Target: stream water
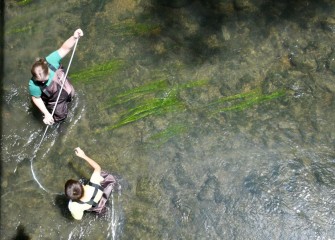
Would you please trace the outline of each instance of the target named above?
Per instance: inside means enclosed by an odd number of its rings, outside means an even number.
[[[181,1],[137,0],[74,0],[64,1],[6,0],[4,4],[4,52],[1,110],[2,127],[1,142],[1,239],[271,239],[335,239],[335,155],[334,150],[335,130],[335,43],[335,4],[333,0],[274,1],[270,0],[185,0]],[[28,91],[31,66],[35,58],[45,56],[57,49],[79,26],[85,33],[79,41],[69,73],[76,95],[65,123],[49,127],[41,146],[37,148],[45,129],[41,116],[32,106]],[[73,220],[67,209],[67,202],[63,193],[64,183],[71,178],[89,177],[92,169],[73,153],[78,145],[89,156],[117,177],[119,186],[109,200],[107,213],[101,217],[87,213],[81,222]],[[66,67],[71,54],[62,61]]]

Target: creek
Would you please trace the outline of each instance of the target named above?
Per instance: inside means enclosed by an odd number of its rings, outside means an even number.
[[[1,146],[1,239],[261,239],[332,239],[335,235],[335,189],[335,140],[335,77],[335,3],[331,0],[272,1],[268,0],[174,1],[144,0],[88,0],[52,1],[9,0],[4,2],[3,60],[1,115],[2,123]],[[69,74],[76,91],[67,120],[60,126],[50,126],[41,146],[37,149],[45,128],[41,116],[32,106],[28,90],[31,66],[35,58],[46,56],[58,48],[80,26],[85,35],[79,40]],[[104,169],[113,173],[118,178],[120,187],[110,197],[107,213],[101,217],[87,213],[82,221],[76,221],[71,218],[63,192],[66,179],[89,177],[92,170],[74,154],[74,148],[79,146]],[[62,61],[66,67],[71,54]]]

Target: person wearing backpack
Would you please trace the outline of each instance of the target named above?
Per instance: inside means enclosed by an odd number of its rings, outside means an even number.
[[[74,89],[68,79],[63,79],[65,74],[65,73],[60,63],[63,58],[69,53],[75,44],[78,38],[84,35],[82,29],[77,29],[72,36],[65,41],[59,49],[51,53],[45,58],[38,58],[32,66],[31,71],[32,76],[29,82],[29,90],[32,101],[37,108],[41,111],[44,116],[43,122],[46,124],[51,125],[56,122],[61,122],[67,117],[68,109],[68,104],[74,95]],[[53,117],[51,114],[55,106],[63,81],[65,81],[62,91],[58,100],[56,108]]]
[[[94,170],[89,180],[90,181],[76,180],[70,179],[66,181],[65,186],[65,195],[69,200],[68,207],[74,219],[81,220],[83,216],[85,211],[94,212],[101,215],[106,212],[106,203],[116,186],[117,182],[113,175],[105,171],[101,170],[100,165],[86,155],[83,150],[78,147],[75,150],[75,154],[79,157],[85,160]]]

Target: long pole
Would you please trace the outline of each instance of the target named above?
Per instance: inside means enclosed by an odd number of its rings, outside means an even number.
[[[59,99],[65,83],[72,61],[77,45],[79,38],[79,36],[76,40],[69,63],[67,70],[61,81],[62,83],[61,88],[58,95],[56,100],[55,105],[51,114],[53,116],[55,112]],[[33,165],[32,164],[38,150],[43,141],[47,131],[49,127],[49,125],[47,125],[43,135],[34,153],[34,155],[31,160],[31,169],[33,177],[40,187],[41,188],[46,191],[47,191],[37,179],[33,169]]]
[[[62,83],[61,88],[58,95],[56,100],[55,105],[51,114],[53,116],[55,112],[59,99],[65,83],[72,61],[76,48],[79,38],[77,38],[75,44],[71,57],[69,63],[67,70],[61,81]],[[41,140],[37,148],[37,150],[40,146],[43,140],[48,129],[49,125],[47,125]]]

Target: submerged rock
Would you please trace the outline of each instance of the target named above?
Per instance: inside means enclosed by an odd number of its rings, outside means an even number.
[[[253,11],[257,10],[257,7],[253,5],[253,3],[249,0],[234,0],[234,6],[236,10],[241,10],[249,12],[253,12]]]
[[[326,31],[328,31],[334,33],[335,33],[335,18],[331,17],[327,17],[329,18],[326,18],[320,21],[321,28]]]
[[[194,1],[192,0],[156,0],[156,2],[157,4],[173,8],[180,8],[188,5],[192,3]]]
[[[335,74],[335,50],[332,50],[332,51],[328,57],[327,65],[330,71]]]
[[[214,201],[217,203],[221,202],[223,198],[219,188],[219,184],[218,179],[214,176],[209,176],[201,188],[200,191],[197,196],[200,201]]]

